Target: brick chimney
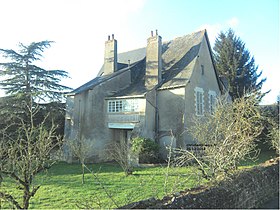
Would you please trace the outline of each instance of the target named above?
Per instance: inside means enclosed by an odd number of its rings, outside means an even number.
[[[155,36],[152,30],[151,32],[151,36],[150,36],[147,41],[146,56],[146,69],[145,82],[145,86],[149,89],[153,88],[156,85],[161,82],[162,76],[161,74],[162,70],[162,39],[160,35],[159,37],[157,30]]]
[[[112,37],[108,36],[108,40],[105,43],[104,63],[104,75],[106,75],[114,73],[116,70],[117,72],[117,40],[114,39],[114,34],[112,34]]]

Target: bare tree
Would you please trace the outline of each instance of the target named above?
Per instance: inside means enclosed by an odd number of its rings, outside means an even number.
[[[193,124],[188,130],[200,146],[200,150],[177,150],[178,156],[176,160],[178,164],[183,164],[189,161],[194,161],[197,163],[205,178],[209,179],[216,178],[221,175],[225,175],[231,170],[236,168],[239,162],[249,155],[256,148],[255,140],[261,132],[263,128],[261,121],[261,117],[258,106],[257,106],[254,94],[250,94],[250,96],[240,98],[229,104],[224,98],[217,101],[216,109],[213,114],[208,114],[204,117],[194,117]]]
[[[127,143],[125,142],[115,142],[110,145],[108,150],[109,156],[109,158],[115,160],[122,168],[126,176],[131,175],[133,172],[133,167],[132,165],[129,157],[130,157],[129,153],[131,152],[129,147]]]
[[[85,162],[86,160],[89,156],[91,149],[86,142],[86,140],[85,139],[81,137],[80,139],[76,138],[74,139],[76,140],[70,140],[66,143],[69,147],[73,154],[78,158],[80,163],[81,163],[82,171],[82,184],[86,183],[85,182]]]
[[[33,120],[36,113],[36,108],[30,106],[28,107],[29,113],[29,121],[23,119],[19,119],[20,122],[16,131],[16,134],[11,135],[8,133],[1,133],[0,142],[0,173],[1,181],[5,181],[8,177],[16,182],[16,187],[22,191],[22,201],[21,201],[11,193],[7,192],[4,187],[0,189],[0,198],[10,202],[16,209],[28,209],[30,200],[36,193],[41,186],[37,184],[35,185],[33,181],[36,175],[45,170],[51,167],[54,162],[50,158],[50,154],[53,150],[55,148],[61,144],[61,139],[55,136],[56,125],[53,125],[47,130],[44,125],[44,120],[39,124],[35,125]]]

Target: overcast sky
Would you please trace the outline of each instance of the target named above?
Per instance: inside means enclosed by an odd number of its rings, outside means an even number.
[[[245,43],[247,48],[255,58],[255,62],[263,72],[263,77],[268,78],[262,91],[272,90],[263,100],[266,104],[275,102],[280,90],[279,80],[280,76],[279,35],[279,0],[146,0],[24,0],[0,0],[0,48],[9,49],[16,49],[19,42],[25,44],[45,40],[56,41],[51,47],[44,52],[44,57],[38,65],[47,69],[62,69],[69,72],[71,78],[62,82],[66,85],[76,88],[95,77],[102,65],[104,53],[104,44],[109,34],[114,34],[118,42],[118,51],[122,52],[145,46],[151,30],[157,29],[165,42],[166,41],[206,28],[213,48],[215,38],[221,30],[227,30],[230,26]]]

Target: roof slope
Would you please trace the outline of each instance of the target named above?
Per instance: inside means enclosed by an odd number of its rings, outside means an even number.
[[[205,32],[204,30],[192,34],[177,38],[171,41],[164,44],[163,47],[163,52],[162,56],[163,62],[163,71],[162,73],[163,81],[162,87],[166,88],[172,86],[185,85],[188,80],[191,76],[195,61],[197,57],[200,47]]]
[[[73,95],[78,94],[84,91],[91,89],[96,86],[122,73],[131,69],[133,69],[134,74],[138,74],[137,67],[139,62],[137,62],[134,64],[126,67],[113,73],[113,74],[108,75],[98,76],[97,77],[93,79],[81,86],[69,93],[67,94],[69,95]],[[135,69],[137,70],[134,70]]]
[[[205,30],[197,32],[191,34],[176,38],[173,40],[163,43],[162,48],[162,61],[163,63],[161,88],[166,88],[183,85],[186,85],[192,73],[194,66],[200,47],[201,43],[206,32]],[[118,71],[110,75],[106,75],[102,76],[103,70],[103,65],[97,77],[73,91],[70,93],[76,94],[86,90],[90,89],[99,84],[127,70],[131,69],[132,79],[131,85],[127,88],[116,93],[114,97],[118,96],[133,95],[139,95],[144,94],[147,90],[144,85],[145,84],[144,79],[145,72],[146,48],[140,48],[138,49],[118,54],[118,67],[122,67]],[[131,65],[128,66],[129,61]]]

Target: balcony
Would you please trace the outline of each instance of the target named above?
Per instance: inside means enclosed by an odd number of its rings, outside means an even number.
[[[134,113],[132,114],[108,114],[108,127],[110,128],[127,129],[133,129],[136,123],[140,122],[140,113]]]

